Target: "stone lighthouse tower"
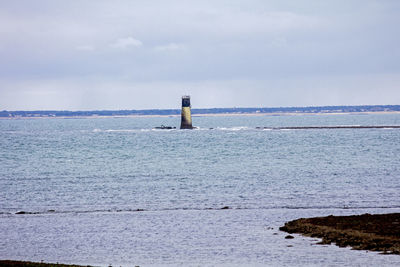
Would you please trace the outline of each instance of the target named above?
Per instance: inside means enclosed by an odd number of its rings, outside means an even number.
[[[181,124],[180,129],[193,129],[192,124],[191,111],[190,96],[183,96],[182,99],[182,103],[181,120]]]

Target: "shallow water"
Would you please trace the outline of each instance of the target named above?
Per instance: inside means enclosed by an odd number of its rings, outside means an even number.
[[[286,221],[300,217],[349,214],[400,212],[400,129],[329,129],[307,130],[258,130],[254,127],[345,125],[400,125],[400,115],[263,116],[193,117],[197,130],[151,130],[155,126],[163,125],[179,126],[179,117],[141,118],[0,120],[0,258],[100,265],[146,266],[155,265],[212,266],[216,265],[287,266],[299,265],[350,266],[400,265],[400,256],[383,256],[376,253],[316,245],[316,240],[299,236],[292,240],[284,239],[285,234],[277,229]],[[31,214],[14,214],[20,211]],[[230,209],[220,210],[227,205]]]

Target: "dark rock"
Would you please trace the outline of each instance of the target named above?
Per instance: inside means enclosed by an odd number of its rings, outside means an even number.
[[[293,239],[295,238],[291,235],[287,235],[286,237],[285,235],[285,239]]]
[[[286,227],[286,223],[285,226],[279,227],[280,232],[281,231],[288,232],[289,229]]]
[[[333,216],[309,218],[305,219],[303,218],[288,222],[284,226],[279,229],[288,233],[300,233],[306,236],[318,237],[323,239],[317,244],[329,244],[334,243],[340,247],[345,247],[350,246],[354,249],[359,249],[385,252],[395,254],[400,254],[400,223],[400,213],[394,213],[390,214],[379,214],[373,215],[369,214],[346,216]]]

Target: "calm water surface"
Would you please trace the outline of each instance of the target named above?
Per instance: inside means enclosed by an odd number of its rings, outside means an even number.
[[[400,266],[400,256],[383,256],[376,253],[326,246],[314,245],[319,240],[297,236],[292,240],[284,240],[285,234],[277,229],[285,222],[294,218],[330,215],[400,212],[400,129],[257,130],[256,127],[344,125],[400,125],[400,114],[380,115],[256,116],[193,117],[197,130],[151,130],[161,124],[179,126],[179,118],[34,119],[0,120],[0,258],[99,265],[182,266],[322,266]],[[27,214],[15,214],[21,210]]]

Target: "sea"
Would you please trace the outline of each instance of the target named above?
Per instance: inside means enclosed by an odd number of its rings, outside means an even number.
[[[372,214],[400,212],[400,129],[388,127],[380,129],[262,129],[256,127],[327,126],[400,126],[400,114],[354,114],[314,115],[193,116],[194,130],[179,130],[180,117],[138,117],[0,119],[0,259],[107,266],[400,266],[400,256],[342,248],[332,245],[318,245],[319,239],[294,234],[294,239],[285,239],[287,233],[278,230],[285,222],[299,218],[332,215]],[[153,128],[162,125],[176,126],[178,129],[158,130]]]

